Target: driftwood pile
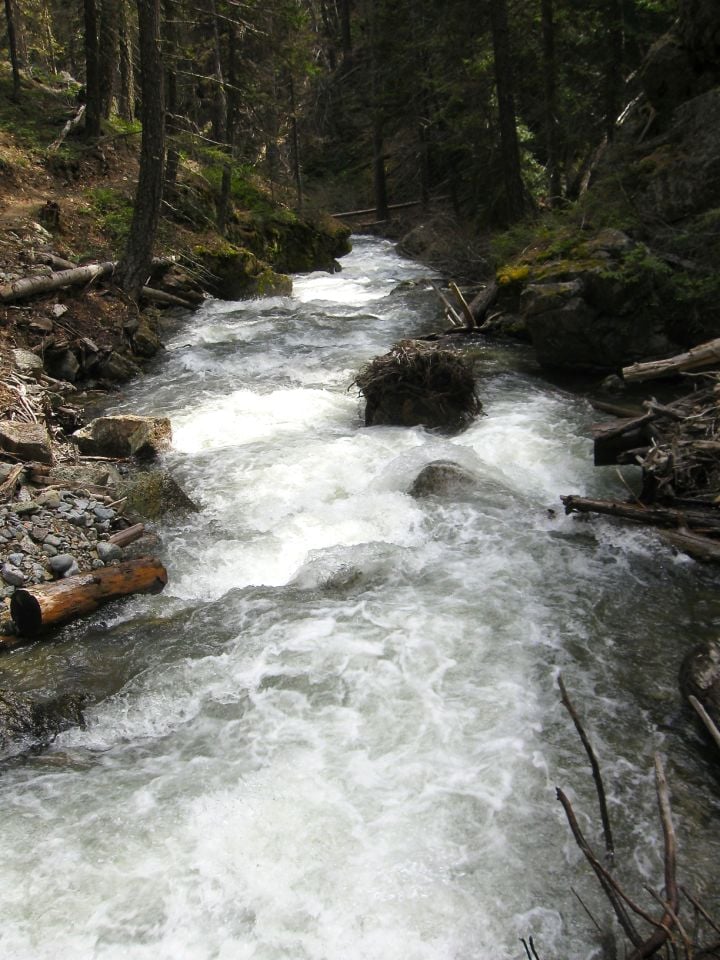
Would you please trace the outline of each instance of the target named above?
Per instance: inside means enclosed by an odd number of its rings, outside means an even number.
[[[595,500],[573,496],[562,497],[566,512],[599,513],[657,527],[663,531],[663,537],[678,549],[699,560],[720,562],[720,373],[692,373],[693,391],[670,403],[662,404],[651,398],[643,404],[644,413],[597,425],[593,429],[595,465],[636,464],[643,470],[640,494],[625,501]],[[695,367],[698,354],[704,364],[717,360],[720,342],[713,341],[677,358],[632,366],[623,371],[626,379],[634,380],[670,374],[687,369],[688,362]]]
[[[475,379],[471,363],[461,354],[420,341],[405,340],[400,342],[388,353],[375,358],[360,371],[354,382],[366,400],[365,426],[382,425],[411,426],[421,425],[449,429],[459,429],[466,425],[480,412],[482,407],[475,390]]]

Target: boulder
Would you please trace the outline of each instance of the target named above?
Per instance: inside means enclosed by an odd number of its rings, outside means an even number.
[[[145,358],[149,358],[153,356],[161,349],[162,345],[160,338],[151,324],[146,317],[141,317],[137,326],[132,335],[132,345],[134,353]]]
[[[686,655],[682,663],[680,673],[680,690],[686,698],[692,695],[698,699],[716,724],[720,726],[720,639],[713,639],[697,646]]]
[[[113,351],[105,358],[99,367],[97,374],[105,380],[112,382],[125,382],[140,374],[140,368],[131,360],[117,351]]]
[[[126,414],[98,418],[82,429],[73,434],[80,452],[85,455],[115,457],[119,458],[133,456],[145,460],[153,459],[170,448],[172,437],[170,419],[163,417],[149,417]]]
[[[58,380],[73,383],[77,380],[81,370],[81,365],[77,355],[74,351],[68,348],[64,348],[59,350],[47,350],[45,362],[49,375]]]
[[[27,376],[37,377],[44,372],[44,365],[42,359],[38,356],[30,351],[16,348],[13,352],[13,358],[20,374]]]
[[[128,517],[138,520],[156,520],[165,516],[182,516],[199,510],[197,506],[168,472],[160,470],[149,470],[134,474],[118,488],[118,495],[127,499],[122,511]]]
[[[19,693],[4,689],[0,693],[0,747],[5,747],[13,741],[26,740],[33,742],[47,742],[59,733],[72,726],[84,724],[83,709],[85,697],[75,694],[67,694],[43,700],[31,694]]]
[[[42,424],[7,421],[0,421],[0,448],[24,461],[35,461],[46,464],[52,464],[54,461],[51,438],[46,428]]]
[[[458,464],[451,461],[437,460],[426,465],[416,477],[409,491],[410,495],[416,498],[422,498],[430,496],[455,496],[464,494],[478,488],[478,478]]]

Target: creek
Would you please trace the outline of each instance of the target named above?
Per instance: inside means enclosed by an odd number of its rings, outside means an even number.
[[[556,676],[561,672],[599,752],[614,818],[620,877],[648,904],[640,881],[662,886],[662,842],[651,775],[654,750],[665,757],[679,833],[682,878],[712,905],[719,846],[720,790],[677,691],[677,669],[687,648],[718,630],[717,575],[673,554],[645,530],[563,517],[559,494],[624,495],[615,471],[593,469],[588,427],[595,417],[586,401],[545,382],[521,347],[478,347],[478,386],[485,414],[454,438],[416,428],[364,428],[352,379],[362,365],[400,339],[437,327],[437,306],[422,266],[403,259],[384,241],[359,237],[340,274],[297,277],[293,297],[251,302],[210,302],[172,334],[162,364],[123,396],[119,408],[172,417],[175,447],[167,464],[203,512],[161,528],[170,582],[163,595],[127,600],[2,664],[3,682],[92,690],[87,727],[64,732],[48,749],[3,762],[0,955],[6,960],[451,960],[506,960],[525,957],[520,938],[532,935],[542,960],[604,956],[574,889],[602,922],[609,912],[569,834],[554,786],[568,788],[587,835],[601,848],[594,789],[581,746],[557,697]],[[408,492],[421,468],[438,459],[455,461],[478,478],[471,490],[416,500]]]

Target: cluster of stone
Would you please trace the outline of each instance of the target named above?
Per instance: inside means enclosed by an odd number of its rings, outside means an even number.
[[[33,498],[0,506],[0,596],[5,599],[11,597],[17,588],[50,581],[119,561],[122,557],[121,547],[108,542],[114,526],[121,522],[109,496],[96,496],[56,489],[48,489]]]

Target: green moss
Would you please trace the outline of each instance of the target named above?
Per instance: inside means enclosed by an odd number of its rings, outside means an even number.
[[[512,285],[522,283],[528,279],[530,274],[530,267],[526,264],[518,264],[514,265],[507,265],[498,270],[496,274],[497,283],[502,287],[508,287]]]
[[[107,187],[94,187],[85,192],[92,209],[96,215],[101,229],[112,239],[117,242],[121,242],[125,240],[129,232],[133,214],[133,206],[130,198],[123,193],[113,188]]]

